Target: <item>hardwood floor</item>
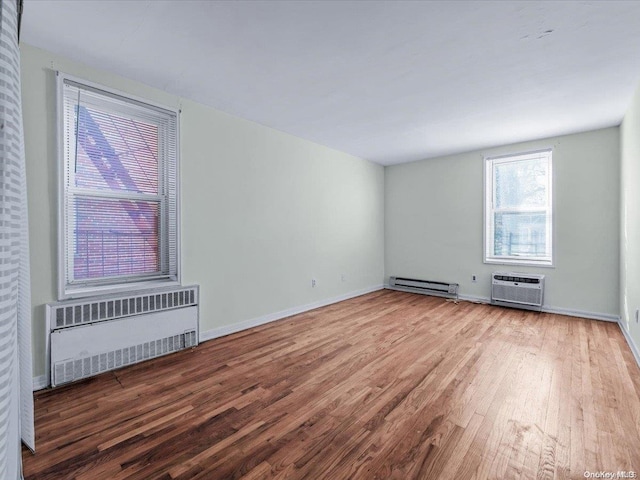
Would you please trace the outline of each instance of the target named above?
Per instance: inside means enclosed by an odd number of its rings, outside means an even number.
[[[380,291],[206,343],[193,349],[113,372],[69,386],[36,394],[37,455],[23,451],[25,479],[39,480],[277,478],[314,479],[447,479],[584,478],[584,472],[640,471],[640,371],[616,324],[549,314],[540,314],[390,291]]]

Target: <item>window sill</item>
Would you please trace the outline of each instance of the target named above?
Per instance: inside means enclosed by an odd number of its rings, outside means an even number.
[[[107,295],[127,292],[151,290],[171,286],[181,286],[180,280],[162,279],[163,280],[156,280],[140,281],[113,285],[93,286],[87,287],[67,288],[64,292],[60,292],[58,301]]]
[[[505,265],[523,266],[532,267],[555,268],[553,262],[544,261],[539,261],[524,259],[521,260],[517,259],[486,259],[482,262],[486,264]]]

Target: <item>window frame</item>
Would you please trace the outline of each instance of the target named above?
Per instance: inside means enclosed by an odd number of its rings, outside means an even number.
[[[483,263],[488,264],[517,265],[525,266],[554,267],[554,215],[553,192],[554,188],[553,161],[553,148],[545,148],[537,150],[483,157],[484,185],[483,252]],[[544,257],[518,256],[497,256],[491,253],[494,251],[495,229],[494,222],[496,209],[493,208],[495,198],[493,165],[504,163],[523,161],[546,156],[548,177],[547,186],[547,200],[545,208],[506,208],[501,210],[505,212],[546,212],[546,244],[548,248],[548,255]]]
[[[58,162],[57,182],[58,198],[57,220],[58,240],[58,299],[62,300],[108,294],[126,291],[150,289],[181,284],[180,154],[180,109],[170,107],[72,75],[56,71],[56,135]],[[157,275],[134,275],[83,281],[69,283],[68,270],[73,261],[68,255],[74,244],[67,240],[70,226],[66,220],[68,192],[67,187],[67,160],[65,156],[65,120],[64,89],[65,83],[70,83],[88,91],[119,100],[135,106],[148,108],[175,116],[175,165],[172,159],[166,161],[164,167],[158,164],[158,186],[164,193],[148,196],[148,200],[157,200],[161,197],[167,200],[158,202],[160,212],[158,225],[160,238],[158,252],[161,269],[167,258],[175,262],[175,274],[168,265],[168,273],[161,272]],[[130,196],[132,200],[139,200],[138,195],[123,191],[122,194],[112,195],[117,198]],[[170,218],[169,204],[175,205],[175,218]],[[173,169],[174,183],[170,189],[169,169]],[[171,258],[171,243],[175,244],[175,252]],[[107,198],[111,195],[107,189],[103,198]],[[168,223],[175,223],[172,230]],[[76,220],[72,217],[71,224]]]

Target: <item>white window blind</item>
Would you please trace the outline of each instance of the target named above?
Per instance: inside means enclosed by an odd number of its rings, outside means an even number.
[[[552,265],[552,153],[550,149],[522,154],[485,158],[485,263],[510,263],[530,265]]]
[[[65,273],[61,281],[61,297],[108,291],[112,287],[144,282],[174,281],[178,280],[178,207],[177,203],[178,123],[177,112],[145,103],[62,76],[59,82],[62,118],[63,195],[61,212],[63,245],[60,270]]]

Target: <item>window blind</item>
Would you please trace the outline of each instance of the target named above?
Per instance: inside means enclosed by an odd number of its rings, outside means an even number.
[[[62,267],[64,271],[63,296],[78,290],[144,281],[178,280],[177,134],[177,113],[69,79],[64,77],[61,83],[64,189],[62,214],[64,245]]]

